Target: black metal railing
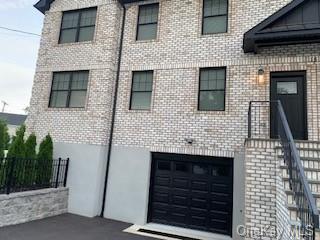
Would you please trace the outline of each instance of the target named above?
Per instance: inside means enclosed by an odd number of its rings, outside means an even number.
[[[258,138],[262,139],[269,138],[270,136],[270,110],[274,102],[266,101],[251,101],[249,105],[248,118],[248,138]]]
[[[10,193],[27,191],[40,189],[51,188],[65,187],[66,186],[69,163],[69,159],[43,160],[30,159],[8,158],[0,158],[0,194],[10,194]]]
[[[262,126],[267,126],[274,125],[275,129],[274,132],[276,132],[281,143],[285,163],[288,168],[288,172],[290,185],[297,207],[297,214],[301,224],[299,229],[301,234],[303,235],[303,239],[310,240],[315,240],[315,229],[319,229],[319,213],[317,208],[315,199],[311,192],[297,148],[295,143],[284,111],[280,101],[256,101],[250,102],[248,117],[248,138],[254,138],[263,132],[263,134],[270,134],[270,127],[262,131],[260,121],[264,123]],[[314,231],[311,233],[310,228]],[[259,111],[255,111],[257,107]],[[263,107],[264,111],[260,111]],[[269,123],[273,122],[273,124]]]

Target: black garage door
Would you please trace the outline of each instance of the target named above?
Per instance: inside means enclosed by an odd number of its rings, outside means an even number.
[[[152,222],[205,231],[223,234],[231,236],[232,226],[233,184],[233,159],[185,155],[153,153],[152,170],[150,190],[149,209],[148,221]]]

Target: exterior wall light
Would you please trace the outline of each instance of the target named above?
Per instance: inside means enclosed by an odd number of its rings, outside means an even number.
[[[260,85],[265,83],[265,72],[263,67],[261,66],[260,65],[258,72],[257,84],[258,83]]]

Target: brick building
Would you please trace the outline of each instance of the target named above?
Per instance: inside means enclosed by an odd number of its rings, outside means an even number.
[[[237,233],[237,225],[252,227],[293,225],[292,221],[301,222],[299,206],[285,189],[286,177],[281,175],[286,166],[278,165],[281,145],[274,139],[278,134],[275,121],[275,110],[271,110],[272,101],[281,100],[293,137],[299,141],[300,150],[309,149],[305,156],[307,162],[318,150],[320,115],[320,55],[320,0],[272,0],[268,1],[238,0],[72,0],[41,0],[35,6],[45,14],[45,18],[27,125],[29,131],[42,137],[49,132],[55,141],[55,157],[70,157],[71,163],[68,184],[70,188],[69,212],[92,217],[100,214],[102,207],[104,217],[156,228],[158,224],[176,226],[175,233],[181,228],[195,229],[195,237],[210,231],[216,239],[242,239]],[[251,116],[247,119],[250,101],[261,101],[259,108],[252,103]],[[305,170],[313,176],[319,169],[314,165]],[[291,218],[297,212],[296,220]],[[318,191],[311,189],[315,196]]]

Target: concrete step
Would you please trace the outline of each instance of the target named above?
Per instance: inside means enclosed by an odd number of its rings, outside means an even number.
[[[316,181],[320,181],[320,169],[308,168],[304,168],[304,172],[306,177],[308,181],[311,180]],[[286,166],[280,166],[281,171],[282,175],[282,177],[286,177],[287,178],[289,177],[288,172],[288,170]]]
[[[313,194],[317,194],[320,193],[320,181],[318,180],[309,180],[308,183],[309,181],[309,186],[311,190],[311,191]],[[283,177],[284,187],[287,192],[287,190],[291,191],[289,182],[289,178],[287,177]]]
[[[285,193],[286,191],[287,199],[287,203],[288,205],[292,205],[292,206],[296,204],[294,200],[293,192],[290,190],[286,190]],[[317,208],[320,210],[320,194],[318,193],[313,193],[313,195],[316,201]]]
[[[316,148],[300,148],[296,149],[298,150],[300,157],[301,158],[315,158],[320,159],[320,149]],[[281,147],[277,148],[276,149],[276,154],[279,155],[283,155],[283,151]]]

